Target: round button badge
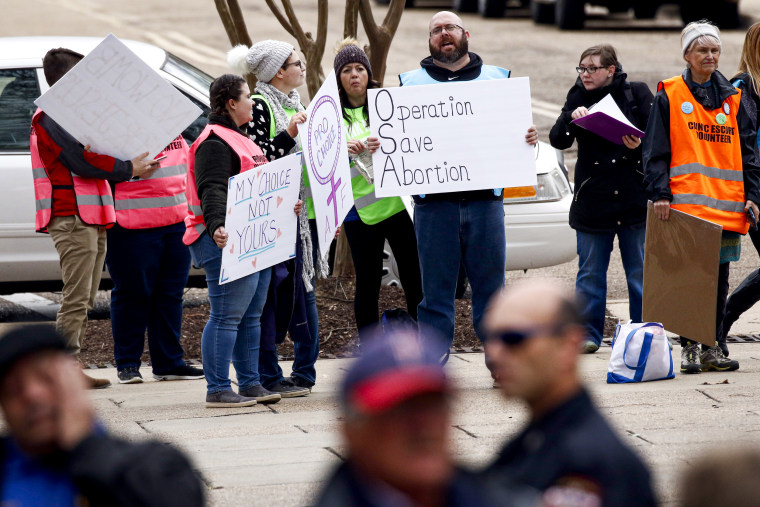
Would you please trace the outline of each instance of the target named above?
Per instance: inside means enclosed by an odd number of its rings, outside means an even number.
[[[716,115],[716,120],[718,124],[722,125],[726,123],[727,122],[727,118],[725,114],[721,113],[720,113]]]
[[[730,106],[727,102],[723,104],[723,110],[726,115],[730,115],[730,110],[731,112]]]
[[[690,114],[692,113],[694,108],[691,102],[687,101],[684,101],[681,105],[681,109],[684,114]]]

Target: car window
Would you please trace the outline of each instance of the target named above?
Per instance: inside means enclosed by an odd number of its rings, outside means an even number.
[[[192,102],[204,112],[197,118],[182,132],[182,136],[190,146],[200,134],[208,122],[208,115],[210,111],[209,107],[181,90],[178,90],[181,92]]]
[[[0,151],[30,151],[30,130],[31,120],[36,108],[34,100],[40,96],[40,91],[35,69],[0,69]]]

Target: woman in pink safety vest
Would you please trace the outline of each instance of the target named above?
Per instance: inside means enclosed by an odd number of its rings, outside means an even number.
[[[271,273],[269,268],[221,285],[219,284],[222,250],[227,245],[228,235],[225,226],[228,178],[266,163],[266,158],[260,149],[239,127],[252,120],[252,102],[248,85],[240,75],[226,74],[216,79],[210,86],[211,111],[208,124],[191,148],[188,163],[187,197],[189,214],[185,220],[186,230],[184,240],[189,245],[194,264],[205,268],[211,309],[209,320],[202,335],[202,349],[204,373],[207,381],[206,407],[243,407],[261,403],[273,403],[280,400],[280,395],[267,390],[261,385],[258,370],[259,347],[261,330],[260,318],[266,299]],[[238,380],[239,394],[232,390],[229,375],[230,360],[234,365]],[[301,211],[299,202],[295,212]]]
[[[203,370],[186,364],[180,338],[182,319],[182,299],[190,267],[190,255],[188,247],[182,241],[185,230],[184,218],[187,213],[185,190],[189,148],[183,137],[179,136],[159,153],[160,167],[147,178],[135,178],[114,184],[114,205],[117,224],[108,230],[106,262],[114,285],[111,295],[111,319],[114,342],[114,355],[120,383],[129,384],[144,382],[139,370],[147,333],[153,377],[159,380],[180,380],[203,379]]]

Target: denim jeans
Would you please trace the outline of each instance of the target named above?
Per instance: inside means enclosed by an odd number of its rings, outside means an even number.
[[[630,319],[634,322],[641,322],[642,308],[643,273],[645,229],[643,226],[621,228],[612,233],[588,233],[576,230],[579,273],[576,278],[576,294],[582,303],[587,324],[588,339],[600,345],[603,335],[605,316],[607,288],[607,272],[615,236],[618,237],[620,252],[628,286]]]
[[[186,229],[183,222],[169,226],[134,230],[126,229],[117,225],[107,231],[107,250],[106,261],[114,286],[111,295],[111,317],[114,342],[114,355],[117,368],[139,367],[144,348],[146,329],[153,372],[157,374],[165,374],[185,364],[183,358],[184,352],[180,343],[180,334],[182,322],[182,299],[190,267],[190,252],[181,240]]]
[[[472,290],[473,324],[477,335],[482,341],[485,337],[480,328],[480,323],[492,295],[503,287],[505,275],[506,251],[503,204],[501,200],[484,200],[462,201],[443,200],[439,201],[424,201],[415,205],[415,228],[418,246],[423,292],[423,299],[418,308],[418,321],[421,328],[434,329],[450,346],[453,341],[455,318],[455,295],[460,262],[463,262]]]
[[[205,269],[211,310],[209,320],[204,329],[201,343],[204,373],[207,381],[207,390],[209,394],[231,389],[229,374],[229,364],[231,359],[236,371],[239,389],[241,391],[260,384],[258,368],[260,337],[261,333],[260,318],[266,300],[271,272],[269,268],[222,285],[218,284],[221,265],[222,251],[205,232],[190,248],[194,264]]]

